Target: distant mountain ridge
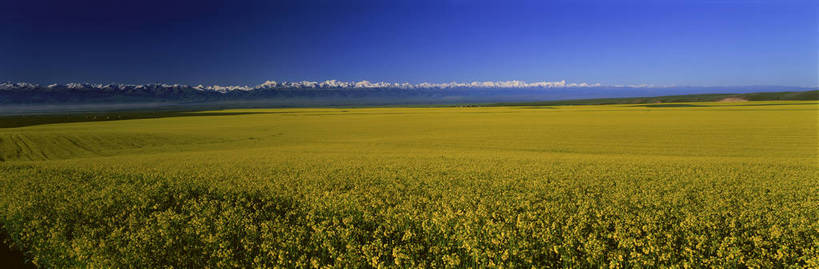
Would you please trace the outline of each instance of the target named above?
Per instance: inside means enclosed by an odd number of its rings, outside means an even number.
[[[573,88],[594,87],[600,84],[555,82],[491,81],[463,83],[458,82],[440,83],[420,83],[416,84],[360,81],[354,82],[329,80],[320,82],[307,81],[295,82],[282,82],[268,81],[255,86],[204,86],[200,85],[194,86],[175,84],[99,84],[81,83],[53,84],[45,86],[29,83],[0,83],[0,104],[75,104],[161,102],[182,103],[200,103],[232,101],[258,101],[268,99],[282,100],[296,98],[308,98],[318,102],[322,99],[349,99],[354,103],[360,103],[364,98],[389,99],[419,97],[424,99],[448,96],[459,96],[482,95],[480,90],[495,89],[520,89]],[[477,90],[473,92],[460,92],[460,90]]]
[[[774,86],[729,87],[654,87],[642,85],[626,86],[601,86],[597,84],[556,82],[539,82],[529,83],[520,81],[420,84],[373,82],[343,82],[335,81],[313,82],[268,82],[255,86],[194,86],[175,84],[147,84],[143,85],[70,83],[43,86],[29,83],[0,83],[0,114],[16,114],[37,111],[68,111],[72,110],[93,111],[169,107],[226,108],[333,106],[414,105],[428,105],[476,103],[489,103],[530,102],[558,100],[660,96],[689,94],[738,93],[817,90],[813,88]]]
[[[66,88],[73,89],[86,88],[109,89],[129,89],[152,88],[191,88],[203,91],[215,91],[224,92],[238,90],[245,91],[263,89],[350,89],[373,88],[415,89],[424,88],[437,88],[441,89],[452,88],[552,88],[575,87],[600,87],[601,83],[568,83],[564,80],[558,81],[548,81],[528,82],[516,80],[508,81],[480,81],[466,82],[424,83],[371,82],[366,80],[355,81],[324,80],[326,81],[305,81],[287,82],[267,81],[255,86],[226,86],[216,85],[206,86],[200,85],[194,86],[158,83],[150,84],[103,84],[81,83],[53,84],[44,87],[49,88]],[[31,89],[43,87],[39,85],[25,82],[13,83],[12,82],[0,83],[0,90],[7,89]],[[644,87],[648,85],[632,85],[628,87]]]

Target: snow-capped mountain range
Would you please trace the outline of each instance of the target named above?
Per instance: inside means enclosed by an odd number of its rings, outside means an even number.
[[[589,87],[600,87],[601,83],[568,83],[564,80],[560,81],[550,81],[528,82],[515,80],[511,81],[486,81],[431,83],[427,82],[413,84],[409,83],[388,82],[352,81],[324,80],[319,82],[315,81],[281,82],[269,81],[253,86],[226,86],[216,85],[206,86],[200,85],[192,86],[177,84],[166,84],[162,83],[152,84],[103,84],[81,83],[54,84],[48,85],[44,88],[91,89],[112,90],[123,89],[164,88],[171,89],[190,88],[200,90],[206,90],[224,92],[237,90],[246,91],[261,89],[309,89],[313,88],[324,89],[350,89],[373,88],[408,89],[439,89],[462,88],[556,88]],[[0,90],[21,89],[30,89],[43,88],[41,85],[23,82],[17,83],[0,83]]]
[[[158,106],[172,106],[176,109],[187,109],[193,106],[201,108],[278,107],[317,106],[354,106],[432,104],[455,104],[540,101],[551,100],[633,97],[715,93],[737,93],[816,90],[812,88],[775,86],[710,87],[633,85],[606,85],[583,83],[569,83],[565,81],[545,82],[505,81],[430,83],[399,83],[362,81],[354,82],[329,80],[320,82],[309,81],[293,82],[281,82],[269,81],[253,86],[194,86],[175,84],[141,84],[137,85],[76,83],[43,85],[22,82],[18,83],[0,83],[0,114],[26,113],[26,111],[67,111],[70,106],[81,106],[83,111],[110,109],[114,108],[147,109]]]

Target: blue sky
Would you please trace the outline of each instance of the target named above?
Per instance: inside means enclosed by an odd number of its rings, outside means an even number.
[[[23,81],[41,83],[89,82],[109,83],[257,84],[267,80],[288,81],[313,80],[362,80],[417,83],[430,82],[505,80],[587,82],[608,85],[639,84],[712,86],[747,85],[816,86],[819,73],[817,3],[809,1],[399,1],[35,1],[0,1],[0,37],[0,81]]]

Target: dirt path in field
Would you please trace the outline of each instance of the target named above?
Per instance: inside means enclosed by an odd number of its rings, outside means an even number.
[[[741,98],[733,97],[730,97],[726,98],[719,100],[719,102],[748,102],[748,100]]]

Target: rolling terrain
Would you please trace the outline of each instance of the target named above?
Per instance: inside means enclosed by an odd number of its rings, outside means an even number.
[[[476,266],[533,267],[815,267],[819,266],[819,143],[816,101],[753,101],[745,102],[716,102],[564,106],[541,104],[530,106],[397,108],[302,108],[175,112],[161,116],[58,121],[48,118],[3,117],[0,132],[0,220],[14,248],[21,249],[34,264],[45,267],[420,267],[472,267]]]
[[[819,100],[819,91],[812,91],[784,92],[762,92],[750,93],[728,94],[694,94],[669,96],[647,97],[613,98],[567,100],[532,102],[506,103],[493,104],[499,106],[539,106],[562,105],[596,105],[619,104],[651,104],[655,106],[662,106],[661,103],[709,102],[734,102],[757,101],[800,101]]]

